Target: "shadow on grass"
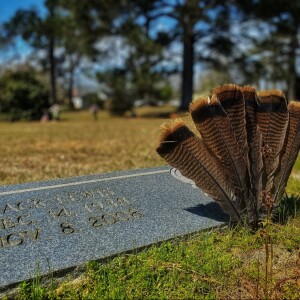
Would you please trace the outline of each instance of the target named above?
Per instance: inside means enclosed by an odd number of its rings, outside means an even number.
[[[174,114],[174,112],[150,112],[146,113],[140,114],[140,117],[147,118],[162,118],[166,119],[167,118],[171,118]]]
[[[194,214],[198,215],[198,216],[207,218],[212,219],[219,222],[228,222],[229,220],[229,216],[223,212],[220,206],[215,202],[211,202],[207,204],[200,204],[196,206],[185,209],[187,211]]]

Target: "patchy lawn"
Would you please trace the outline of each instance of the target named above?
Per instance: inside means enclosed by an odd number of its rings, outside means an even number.
[[[86,271],[79,275],[66,277],[59,281],[55,279],[43,285],[38,280],[21,284],[12,297],[22,299],[177,299],[266,299],[300,299],[300,217],[298,211],[286,225],[273,224],[272,233],[274,251],[273,258],[273,276],[265,291],[264,274],[265,259],[264,244],[260,232],[254,233],[245,228],[225,229],[206,232],[152,246],[138,253],[123,255],[97,263],[91,262],[87,264]],[[0,123],[0,181],[1,185],[107,172],[119,170],[151,167],[166,164],[154,151],[158,142],[159,128],[164,119],[146,118],[111,118],[103,111],[96,123],[86,111],[77,113],[64,113],[62,122],[37,123]],[[298,159],[288,186],[288,193],[300,194],[300,160]],[[140,111],[148,116],[152,116],[156,109],[152,109],[150,113],[144,109]],[[300,202],[295,196],[292,203]]]

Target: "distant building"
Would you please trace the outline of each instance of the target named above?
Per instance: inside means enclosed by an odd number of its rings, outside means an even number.
[[[109,99],[110,90],[104,85],[98,85],[98,86],[97,90],[88,90],[80,89],[80,93],[78,89],[73,89],[72,95],[73,95],[72,99],[72,103],[75,109],[84,109],[89,108],[93,103],[97,103],[101,108],[103,105],[103,103]]]
[[[84,107],[83,103],[83,99],[79,96],[75,96],[73,97],[72,98],[72,102],[75,109],[82,109]]]

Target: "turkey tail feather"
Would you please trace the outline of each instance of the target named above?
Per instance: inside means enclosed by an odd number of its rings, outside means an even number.
[[[285,136],[288,123],[288,113],[286,100],[282,92],[277,90],[271,90],[257,93],[259,102],[257,114],[257,121],[261,131],[263,144],[262,145],[262,152],[264,168],[263,181],[262,189],[265,195],[273,193],[274,175],[279,165],[279,157],[285,140]]]
[[[227,173],[230,174],[230,183],[236,197],[240,199],[242,203],[240,208],[245,209],[246,205],[243,193],[245,186],[247,172],[246,165],[239,147],[231,125],[226,113],[215,95],[213,95],[211,99],[201,98],[192,103],[190,107],[191,114],[197,129],[199,131],[204,143],[210,151],[222,164]]]
[[[280,157],[281,163],[280,167],[276,175],[275,174],[275,179],[276,189],[274,198],[275,202],[279,201],[283,195],[287,182],[293,166],[298,156],[299,149],[300,145],[300,103],[292,101],[288,106],[289,116],[289,120],[286,137],[282,153]]]
[[[251,182],[253,192],[252,192],[255,199],[254,204],[254,209],[258,211],[262,204],[261,194],[262,182],[262,175],[263,165],[261,152],[262,142],[262,135],[256,121],[256,113],[258,104],[257,101],[256,91],[253,87],[246,86],[242,88],[245,101],[246,119],[246,125],[247,137],[249,162],[249,166]]]
[[[244,159],[248,159],[248,149],[246,128],[245,109],[245,102],[243,98],[242,88],[233,84],[227,84],[216,88],[212,90],[212,94],[216,95],[221,105],[226,113],[232,127],[232,130],[236,138],[237,143],[241,150]]]
[[[183,175],[193,180],[197,186],[214,199],[220,204],[224,211],[231,215],[234,221],[238,221],[241,217],[239,212],[240,208],[237,203],[234,203],[230,188],[227,184],[227,178],[221,165],[215,160],[214,160],[200,138],[196,137],[183,122],[176,124],[173,128],[171,127],[163,134],[160,145],[157,149],[158,154],[164,158],[168,163],[179,170]]]

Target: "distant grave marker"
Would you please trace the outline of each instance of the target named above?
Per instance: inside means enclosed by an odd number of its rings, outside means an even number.
[[[0,288],[34,277],[38,267],[41,275],[78,266],[90,260],[96,260],[165,240],[222,224],[228,218],[222,212],[216,203],[206,196],[187,179],[183,178],[180,173],[167,167],[155,168],[88,176],[59,180],[0,187]]]

